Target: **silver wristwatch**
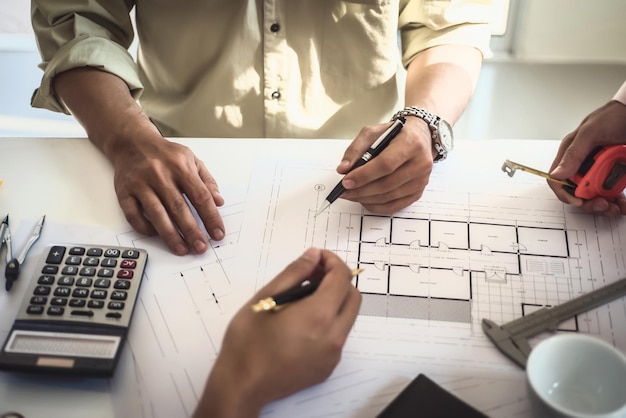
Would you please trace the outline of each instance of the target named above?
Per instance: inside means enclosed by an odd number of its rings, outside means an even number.
[[[426,109],[414,107],[406,107],[395,114],[391,120],[395,120],[400,117],[415,116],[422,119],[427,123],[431,133],[433,148],[437,154],[434,159],[434,162],[442,161],[446,158],[449,151],[453,149],[453,141],[454,139],[452,127],[449,123],[440,117],[427,111]]]

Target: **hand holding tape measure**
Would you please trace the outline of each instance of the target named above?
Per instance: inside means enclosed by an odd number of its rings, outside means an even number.
[[[517,169],[541,176],[549,180],[563,184],[563,188],[571,194],[576,197],[588,200],[598,197],[602,197],[608,200],[616,199],[621,196],[626,188],[626,143],[621,145],[599,146],[583,161],[577,173],[567,180],[556,179],[548,173],[508,160],[503,163],[502,170],[512,177]]]

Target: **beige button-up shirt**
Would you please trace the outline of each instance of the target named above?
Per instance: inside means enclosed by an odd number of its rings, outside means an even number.
[[[32,0],[33,25],[42,57],[43,78],[32,99],[32,106],[69,113],[52,90],[52,80],[56,74],[78,67],[90,66],[115,74],[126,82],[131,92],[165,136],[220,137],[354,138],[362,126],[387,120],[403,103],[403,69],[421,50],[443,44],[459,44],[472,46],[489,56],[491,0],[353,0],[91,0],[78,7],[75,2]],[[139,40],[136,60],[127,50],[136,34]],[[135,6],[135,25],[129,16]]]

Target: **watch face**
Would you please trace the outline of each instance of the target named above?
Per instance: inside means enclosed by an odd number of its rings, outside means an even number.
[[[444,147],[448,150],[452,150],[453,146],[453,132],[452,128],[448,122],[442,119],[439,122],[439,129],[438,129],[441,142]]]

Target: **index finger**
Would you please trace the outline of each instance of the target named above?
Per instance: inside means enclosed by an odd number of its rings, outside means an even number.
[[[301,301],[304,307],[311,304],[315,304],[319,312],[321,306],[323,306],[325,312],[334,317],[342,308],[352,286],[352,272],[345,262],[332,252],[328,250],[322,250],[320,261],[318,265],[322,275],[321,283],[315,292],[307,298]]]
[[[217,183],[206,167],[200,160],[196,159],[196,164],[200,182],[195,181],[188,185],[188,189],[185,192],[205,227],[211,238],[215,240],[222,240],[225,235],[225,230],[224,223],[218,208],[224,204],[224,200],[219,191]]]

